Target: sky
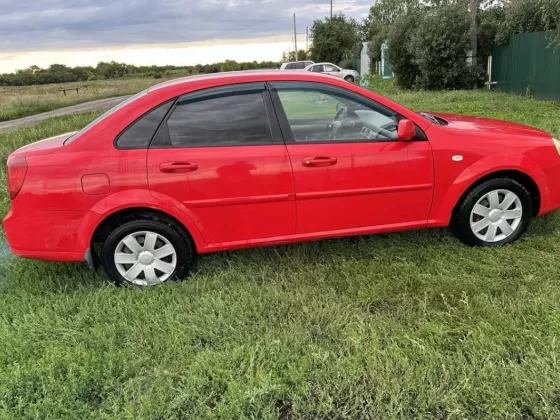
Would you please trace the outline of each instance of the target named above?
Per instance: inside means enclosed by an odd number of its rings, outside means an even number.
[[[327,16],[330,12],[330,0],[18,0],[0,0],[0,72],[9,72],[35,65],[42,67],[55,63],[70,65],[94,65],[101,61],[117,61],[140,65],[165,64],[184,65],[212,63],[230,59],[241,61],[279,61],[283,52],[293,48],[293,12],[297,16],[298,49],[305,47],[305,29],[315,19]],[[359,20],[366,16],[370,6],[376,0],[333,0],[334,13],[343,13]]]

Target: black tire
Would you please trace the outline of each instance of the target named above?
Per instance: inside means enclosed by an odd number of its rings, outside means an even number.
[[[347,76],[343,79],[346,81],[352,83],[355,81],[354,77],[349,75],[350,76]]]
[[[504,177],[491,179],[479,184],[464,196],[455,209],[452,216],[450,227],[455,236],[463,242],[471,246],[502,246],[513,242],[520,238],[526,230],[533,214],[533,201],[529,192],[525,186],[519,182],[513,179]],[[510,191],[517,195],[521,203],[522,209],[522,213],[521,220],[516,230],[507,237],[497,242],[488,242],[477,237],[471,228],[471,213],[475,205],[483,196],[492,191],[501,189]]]
[[[115,228],[107,238],[103,245],[101,253],[101,262],[105,272],[112,281],[117,285],[132,284],[122,276],[116,266],[114,255],[117,247],[121,240],[136,232],[148,231],[153,232],[165,237],[175,249],[177,258],[175,269],[166,281],[173,280],[181,280],[185,278],[194,259],[196,253],[194,245],[191,238],[180,228],[173,223],[163,219],[155,218],[148,219],[139,219],[127,221]]]

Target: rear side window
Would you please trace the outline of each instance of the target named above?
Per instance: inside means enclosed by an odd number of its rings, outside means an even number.
[[[64,143],[65,145],[72,142],[93,127],[114,113],[118,111],[134,101],[139,98],[148,94],[148,90],[144,90],[122,102],[117,105],[104,113],[81,130],[67,139]]]
[[[290,63],[286,65],[285,68],[285,69],[290,70],[295,68],[295,63]]]
[[[304,69],[306,66],[307,65],[303,62],[298,62],[297,64],[296,62],[295,69]]]
[[[137,120],[124,131],[120,135],[117,140],[117,146],[124,149],[139,148],[147,148],[158,127],[173,104],[174,100],[172,100],[162,104],[145,114]]]
[[[269,120],[266,109],[262,91],[252,90],[248,91],[232,92],[206,97],[180,100],[154,140],[153,146],[176,147],[206,147],[244,145],[260,145],[273,143]]]

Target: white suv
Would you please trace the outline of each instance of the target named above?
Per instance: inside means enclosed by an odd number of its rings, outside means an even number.
[[[281,70],[303,70],[308,66],[314,64],[314,61],[310,61],[306,60],[308,61],[298,61],[282,63],[280,69]]]

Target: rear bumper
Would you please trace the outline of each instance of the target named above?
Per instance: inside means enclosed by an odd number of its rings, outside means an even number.
[[[19,211],[15,213],[12,209],[4,219],[3,224],[8,244],[13,253],[21,257],[50,261],[73,262],[84,261],[86,252],[89,246],[80,234],[84,220],[88,212],[66,211]]]

